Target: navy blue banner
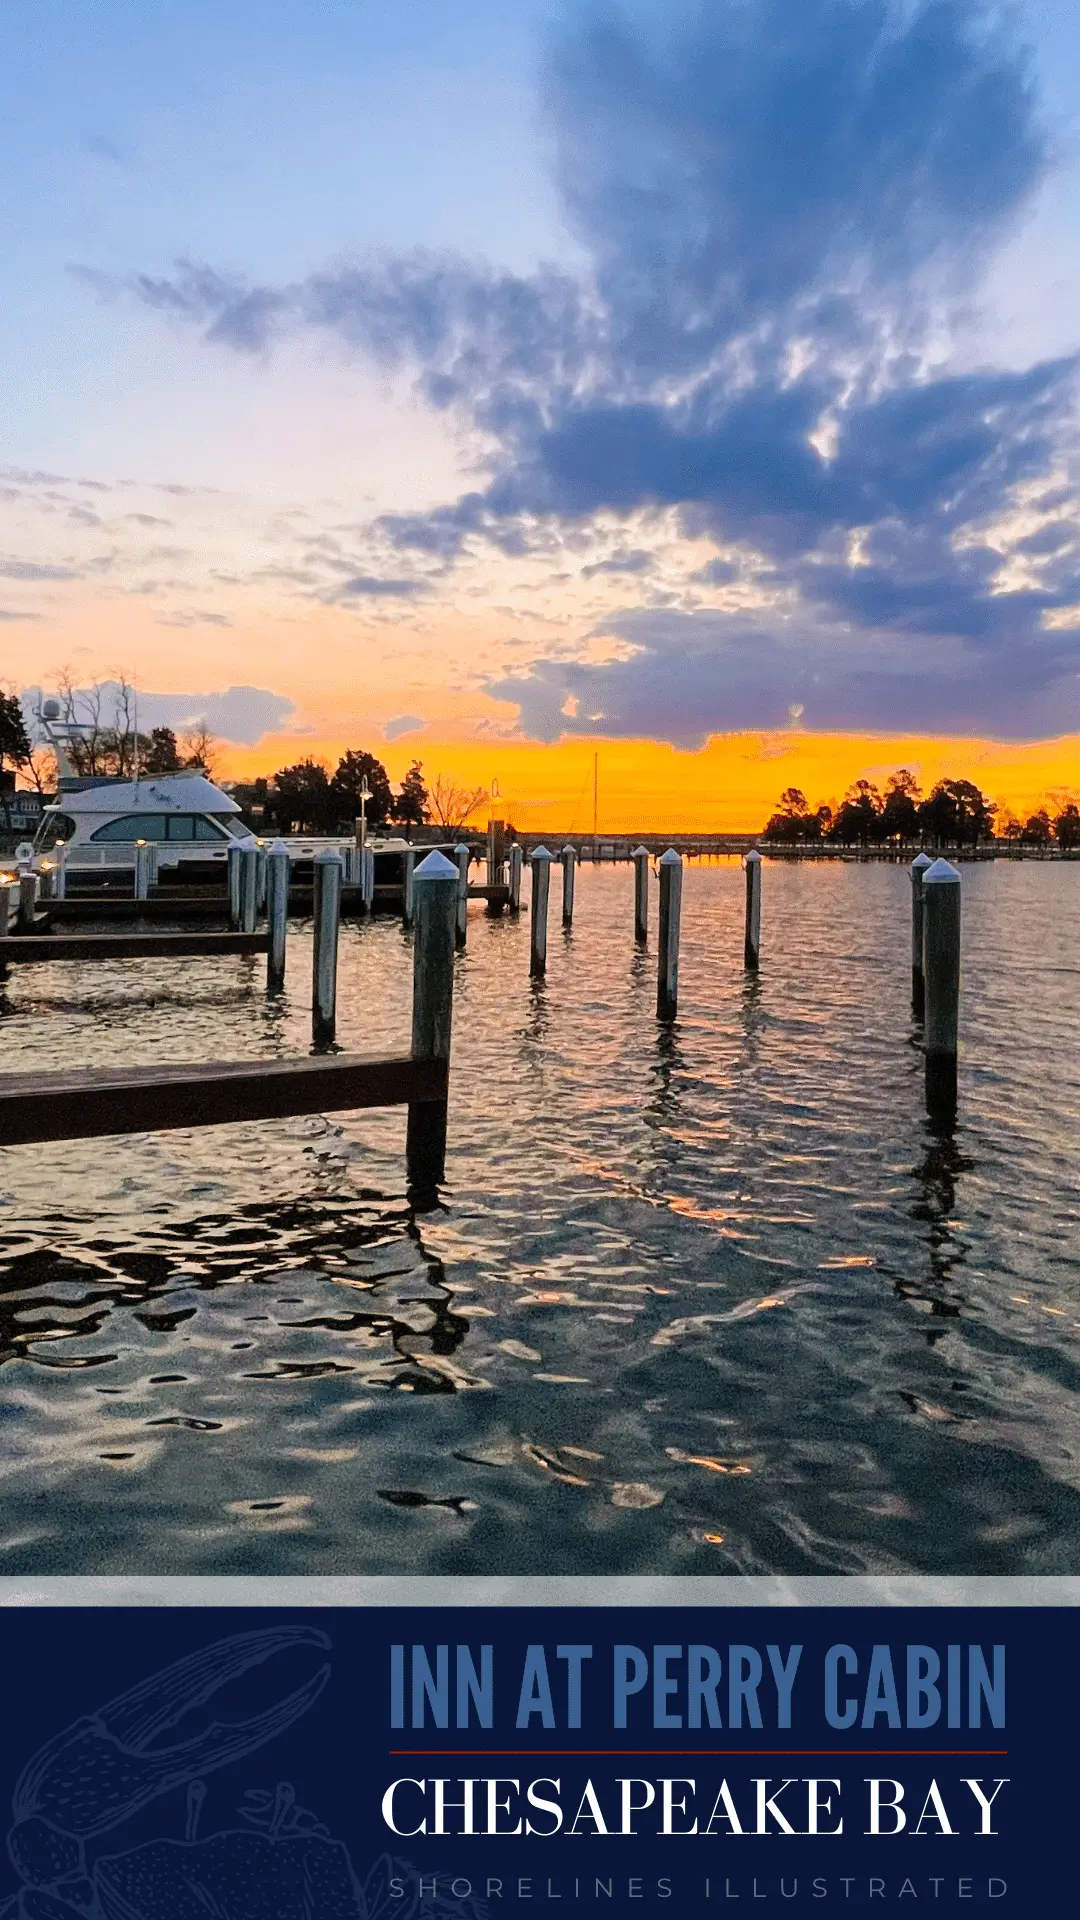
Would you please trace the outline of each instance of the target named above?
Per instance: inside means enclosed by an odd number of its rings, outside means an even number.
[[[419,1916],[576,1916],[965,1913],[1052,1918],[1075,1911],[1076,1613],[1063,1609],[624,1608],[48,1609],[6,1611],[3,1794],[11,1806],[3,1915],[39,1920],[419,1920]]]

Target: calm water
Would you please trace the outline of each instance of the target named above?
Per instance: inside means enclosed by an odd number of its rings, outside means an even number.
[[[950,1139],[927,1131],[910,1016],[907,872],[882,865],[766,866],[763,971],[753,983],[740,972],[742,875],[736,866],[686,872],[680,1019],[665,1033],[654,1022],[655,956],[633,951],[630,871],[583,868],[573,937],[561,934],[555,878],[547,985],[529,987],[527,922],[490,921],[474,906],[456,991],[449,1183],[441,1211],[412,1219],[405,1201],[401,1112],[0,1151],[0,1571],[1080,1572],[1077,1363],[1080,1328],[1080,868],[1005,863],[965,868],[965,984],[960,1126]],[[289,941],[291,995],[269,1006],[259,960],[17,969],[0,999],[3,1068],[300,1053],[308,1048],[310,937],[299,925]],[[412,956],[398,923],[343,928],[339,1036],[345,1046],[407,1045]]]

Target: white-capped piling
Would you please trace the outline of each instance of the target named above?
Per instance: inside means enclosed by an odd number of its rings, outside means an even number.
[[[910,866],[911,893],[911,980],[913,1009],[917,1017],[922,1018],[925,1002],[923,964],[923,905],[922,884],[924,875],[934,862],[925,852],[920,852]]]
[[[468,878],[471,855],[470,846],[459,842],[454,849],[454,858],[458,875],[458,887],[455,920],[455,939],[458,947],[465,947],[467,939],[468,917]]]
[[[415,928],[413,972],[412,1057],[449,1063],[451,1041],[453,984],[459,878],[457,865],[435,850],[416,867],[412,879]],[[416,1201],[436,1187],[444,1177],[448,1103],[443,1100],[410,1104],[408,1111],[407,1162],[410,1191]]]
[[[543,977],[546,971],[548,905],[550,885],[550,872],[553,856],[546,848],[541,846],[533,850],[530,856],[531,884],[530,911],[530,975],[534,978]]]
[[[241,868],[241,900],[240,923],[242,932],[254,933],[258,915],[259,853],[257,847],[251,845],[243,849]]]
[[[266,850],[266,903],[268,931],[267,989],[272,992],[280,991],[284,987],[285,975],[290,866],[288,850],[280,839],[275,839]]]
[[[947,860],[938,859],[924,870],[922,880],[923,928],[923,966],[925,1001],[924,1034],[927,1104],[933,1114],[950,1116],[956,1109],[961,945],[961,876]]]
[[[242,861],[244,849],[241,844],[232,843],[227,850],[228,915],[230,928],[238,930],[241,924],[241,883]]]
[[[746,894],[745,905],[744,954],[744,968],[753,971],[758,970],[760,955],[762,858],[757,849],[751,849],[745,857]]]
[[[562,923],[565,928],[571,928],[573,920],[577,856],[575,847],[568,843],[562,849],[561,860],[563,879],[562,908]]]
[[[145,901],[149,899],[154,863],[154,849],[150,843],[141,840],[136,842],[134,853],[134,898],[139,901]]]
[[[374,850],[368,845],[362,850],[361,867],[361,885],[362,903],[365,910],[370,913],[373,907],[375,890],[375,859]]]
[[[316,1046],[326,1045],[334,1040],[336,1028],[336,998],[338,945],[342,882],[342,865],[338,854],[328,851],[317,854],[314,860],[313,939],[313,1039]]]
[[[650,856],[648,849],[640,845],[631,854],[635,872],[634,887],[634,931],[636,943],[644,946],[648,937],[648,912]]]
[[[38,890],[38,876],[32,869],[25,869],[19,872],[19,889],[16,922],[17,931],[21,933],[32,933],[35,927]]]
[[[52,898],[59,900],[65,899],[67,895],[66,884],[66,863],[67,849],[65,843],[59,843],[53,850],[52,856],[53,862],[53,873]]]
[[[683,864],[681,856],[670,847],[659,859],[659,916],[657,1018],[664,1020],[674,1020],[677,1010]]]
[[[514,841],[508,851],[508,911],[516,915],[520,910],[520,903],[523,863],[522,847]]]
[[[416,850],[408,846],[403,857],[403,920],[405,925],[412,925],[414,917],[414,891],[416,864]]]
[[[267,867],[267,851],[264,843],[259,841],[256,848],[257,860],[256,901],[257,913],[265,912],[267,901],[267,886],[268,882]]]

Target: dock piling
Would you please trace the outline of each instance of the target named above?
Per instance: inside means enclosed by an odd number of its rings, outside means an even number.
[[[351,887],[361,887],[363,876],[363,851],[358,840],[344,848],[344,882]]]
[[[243,849],[241,864],[241,883],[240,925],[243,932],[254,932],[257,920],[259,871],[259,851],[254,845]]]
[[[546,848],[541,846],[533,850],[530,856],[531,884],[530,907],[530,976],[541,979],[546,973],[547,928],[550,882],[550,872],[553,856]]]
[[[574,906],[577,855],[574,846],[569,843],[564,846],[561,855],[563,877],[562,912],[562,923],[565,929],[572,927]]]
[[[751,971],[757,971],[760,958],[762,861],[760,853],[752,848],[745,857],[746,891],[744,947],[744,969]]]
[[[910,868],[911,890],[911,943],[912,1007],[916,1018],[921,1019],[924,1013],[925,1001],[923,962],[923,922],[924,916],[922,884],[925,873],[934,863],[925,852],[921,852],[912,863]]]
[[[286,947],[290,866],[288,851],[280,839],[274,839],[266,852],[266,898],[269,944],[268,949],[267,992],[279,992],[285,987]]]
[[[408,846],[403,857],[403,921],[406,926],[412,925],[414,918],[414,891],[416,864],[416,850]]]
[[[925,998],[924,1034],[927,1107],[933,1117],[951,1120],[956,1108],[961,938],[961,876],[947,860],[938,859],[922,872],[923,936],[923,967]]]
[[[636,942],[641,946],[647,942],[648,928],[649,865],[650,857],[648,850],[640,844],[632,855],[635,872],[634,899],[634,929]]]
[[[373,908],[375,888],[375,857],[373,849],[365,845],[361,857],[361,891],[364,910],[370,914]]]
[[[16,928],[19,933],[28,934],[33,932],[35,924],[38,887],[38,875],[31,870],[24,870],[19,873],[19,891],[16,921]]]
[[[657,1019],[673,1020],[677,1013],[679,957],[683,863],[681,856],[671,847],[659,858],[660,885]]]
[[[256,901],[257,914],[265,912],[267,904],[267,888],[268,884],[267,863],[267,851],[264,842],[259,842],[256,849],[257,855]]]
[[[139,840],[135,845],[134,864],[134,898],[143,902],[149,898],[152,872],[153,850],[149,843]]]
[[[67,894],[66,883],[66,845],[61,842],[54,847],[52,856],[54,865],[53,870],[52,899],[57,900],[64,900]]]
[[[458,876],[458,887],[455,922],[455,940],[458,947],[463,948],[467,941],[468,913],[468,875],[471,858],[471,851],[468,845],[460,843],[455,846],[454,855]]]
[[[416,867],[412,879],[412,905],[415,922],[411,1056],[413,1060],[434,1061],[448,1067],[451,1041],[454,959],[459,902],[460,877],[457,865],[435,850]],[[409,1188],[415,1202],[430,1196],[444,1178],[448,1109],[445,1095],[441,1100],[408,1104],[407,1165]]]
[[[336,996],[339,929],[342,883],[342,866],[338,854],[323,852],[315,856],[313,915],[314,929],[313,962],[313,1041],[316,1046],[326,1046],[333,1042],[336,1029]]]
[[[523,861],[522,849],[518,843],[513,842],[508,851],[508,909],[511,914],[518,914],[520,910],[520,902]]]
[[[227,849],[228,918],[230,929],[239,930],[241,923],[241,875],[244,846],[234,842]]]

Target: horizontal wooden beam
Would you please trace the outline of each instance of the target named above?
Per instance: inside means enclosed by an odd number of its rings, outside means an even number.
[[[267,933],[166,931],[139,933],[49,934],[0,937],[0,969],[10,962],[17,964],[142,958],[209,957],[217,955],[254,955],[268,952],[269,941]]]
[[[494,885],[478,884],[468,886],[467,893],[469,899],[482,899],[493,905],[505,906],[509,902],[509,887],[505,885]]]
[[[447,1068],[444,1062],[395,1057],[338,1054],[303,1058],[120,1068],[0,1077],[0,1146],[187,1128],[391,1105],[443,1103],[447,1094]]]

